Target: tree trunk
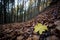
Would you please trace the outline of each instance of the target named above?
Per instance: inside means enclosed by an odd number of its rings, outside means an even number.
[[[3,0],[4,5],[3,9],[4,8],[3,12],[4,10],[4,22],[5,24],[7,20],[6,19],[6,0]]]

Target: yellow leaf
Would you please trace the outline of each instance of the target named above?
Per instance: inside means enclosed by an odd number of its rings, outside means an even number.
[[[48,30],[47,26],[45,25],[40,24],[42,23],[37,23],[39,24],[35,25],[34,30],[35,28],[34,32],[38,32],[38,30],[41,35],[43,31]]]

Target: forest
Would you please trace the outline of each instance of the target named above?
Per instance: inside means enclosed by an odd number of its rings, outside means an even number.
[[[20,22],[24,22],[31,19],[35,17],[46,8],[48,7],[51,2],[51,0],[0,0],[0,24],[9,23]]]
[[[60,0],[0,0],[0,40],[60,40]]]

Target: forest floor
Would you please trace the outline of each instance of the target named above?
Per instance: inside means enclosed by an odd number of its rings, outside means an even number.
[[[60,40],[60,3],[59,2],[57,3],[54,5],[53,5],[40,14],[36,17],[29,21],[22,23],[12,23],[8,24],[0,25],[0,40],[46,40],[44,39],[49,40]],[[43,38],[39,37],[42,35],[38,35],[40,34],[34,32],[34,26],[38,23],[42,23],[44,26],[44,24],[48,26],[46,27],[48,27],[50,31],[48,32],[52,33],[48,36]],[[56,14],[56,15],[55,16],[55,14]]]

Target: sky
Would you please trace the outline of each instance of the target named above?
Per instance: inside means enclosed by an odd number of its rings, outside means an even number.
[[[1,3],[1,0],[0,1]]]
[[[14,2],[15,5],[12,7],[17,7],[18,4],[21,5],[23,4],[23,1],[24,1],[24,8],[22,9],[27,10],[29,6],[29,2],[31,2],[29,0],[15,0],[15,4]],[[39,1],[36,0],[36,2],[33,1],[33,6],[32,6],[33,8],[36,4],[37,7],[37,2]],[[9,11],[11,11],[12,5],[12,3],[9,4]],[[6,7],[8,8],[8,6]],[[7,9],[7,10],[8,10],[8,9]]]
[[[24,0],[24,11],[26,9],[27,11],[29,4],[29,0]],[[15,8],[19,2],[20,5],[21,4],[23,3],[23,0],[15,0]]]
[[[29,6],[29,2],[31,2],[29,0],[15,0],[15,8],[19,2],[19,4],[22,4],[23,2],[24,1],[24,6],[24,10],[27,10]],[[35,5],[35,3],[37,7],[37,2],[39,1],[36,0],[36,4],[33,0],[33,6],[32,7],[36,6]]]

